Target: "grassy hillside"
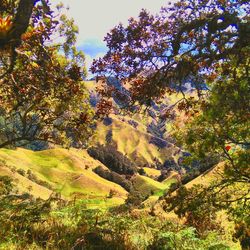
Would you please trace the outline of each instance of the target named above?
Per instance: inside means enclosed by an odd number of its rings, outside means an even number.
[[[146,128],[141,124],[136,128],[135,128],[127,122],[127,119],[121,116],[115,115],[109,115],[113,122],[109,125],[104,125],[103,122],[99,122],[97,131],[96,140],[97,141],[102,144],[106,144],[106,138],[109,131],[112,131],[112,141],[117,145],[117,150],[121,152],[137,163],[138,167],[144,167],[147,163],[154,164],[154,158],[158,159],[162,163],[177,152],[178,148],[169,142],[166,147],[160,148],[149,142],[152,137],[149,133],[145,132]]]
[[[161,175],[161,171],[156,169],[145,167],[143,168],[144,170],[147,175],[148,176],[154,178],[156,178],[160,176]]]
[[[142,176],[138,174],[132,178],[132,182],[133,182],[135,188],[142,193],[153,194],[153,193],[165,190],[167,187],[168,189],[168,185],[164,185],[164,184],[154,180],[146,176]]]
[[[152,137],[158,137],[159,140],[166,138],[170,135],[172,130],[171,128],[173,120],[164,121],[165,117],[161,119],[166,111],[166,107],[173,105],[178,100],[182,97],[180,93],[178,94],[168,95],[162,100],[162,104],[156,104],[147,111],[139,113],[123,115],[113,114],[109,115],[112,124],[106,124],[100,121],[97,125],[96,134],[96,143],[107,144],[107,135],[112,133],[112,142],[117,146],[117,150],[121,152],[137,163],[138,167],[142,167],[146,164],[155,164],[154,159],[156,159],[163,163],[170,157],[174,157],[177,162],[179,148],[166,139],[165,146],[159,147],[152,143]],[[101,84],[100,82],[90,81],[86,81],[85,86],[93,96],[97,99],[95,88]],[[159,122],[163,124],[162,130],[165,126],[165,132],[163,132],[162,138],[159,137],[150,132],[150,127],[153,123],[157,134],[158,130],[157,125]],[[184,115],[178,113],[176,108],[173,108],[174,112],[177,112],[175,120]],[[114,106],[118,106],[117,105],[113,99]],[[191,94],[187,93],[187,97]]]
[[[19,148],[15,150],[5,149],[0,149],[0,175],[6,175],[11,176],[15,179],[20,191],[32,193],[35,197],[40,197],[44,199],[48,198],[52,191],[53,190],[61,193],[64,197],[69,198],[76,196],[88,198],[104,198],[109,194],[110,190],[114,190],[116,199],[115,202],[123,202],[127,193],[123,188],[116,184],[106,180],[95,174],[95,173],[91,170],[100,165],[105,168],[100,162],[93,159],[89,156],[85,150],[81,150],[71,149],[69,150],[58,148],[35,152],[28,150]]]

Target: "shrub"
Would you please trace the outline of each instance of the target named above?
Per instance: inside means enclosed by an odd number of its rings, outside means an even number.
[[[25,170],[21,169],[17,169],[17,171],[16,172],[21,175],[24,176],[25,176],[26,173]]]
[[[136,121],[132,120],[128,120],[128,123],[135,128],[137,128],[138,124]]]
[[[180,217],[185,218],[186,222],[185,221],[186,225],[196,228],[197,232],[200,236],[206,236],[208,232],[215,230],[217,231],[221,230],[220,224],[216,219],[216,213],[217,209],[213,203],[213,198],[210,193],[206,191],[203,186],[199,184],[200,185],[195,185],[188,189],[184,186],[180,186],[175,195],[169,194],[165,197],[166,203],[166,209],[169,211],[175,209],[175,213]]]
[[[103,119],[103,123],[106,127],[107,126],[111,125],[113,121],[112,118],[108,117],[106,117]]]
[[[169,173],[170,173],[172,169],[163,170],[165,169],[161,170],[161,174],[160,175],[157,179],[157,181],[161,182],[165,180],[169,175]]]
[[[107,197],[107,198],[111,198],[115,196],[117,194],[116,190],[112,189],[110,189],[110,191]]]
[[[30,170],[28,170],[27,173],[27,178],[32,181],[36,183],[49,189],[53,189],[51,185],[47,182],[37,178],[37,176]]]
[[[10,193],[13,188],[12,178],[11,178],[8,176],[0,176],[0,196],[2,195],[6,195]]]
[[[221,242],[214,236],[209,239],[209,237],[202,239],[199,238],[196,232],[196,229],[192,227],[185,227],[181,228],[170,224],[166,229],[162,229],[158,231],[154,238],[153,243],[146,249],[163,250],[173,250],[171,249],[180,250],[202,249],[215,250],[228,250],[229,247]]]
[[[250,231],[249,224],[247,225],[248,224],[244,222],[240,222],[235,225],[235,232],[233,236],[235,239],[239,239],[242,249],[245,250],[245,249],[248,250],[250,245]]]
[[[57,250],[62,249],[94,249],[113,250],[117,249],[121,250],[130,249],[174,249],[179,250],[202,249],[215,250],[228,249],[226,245],[221,242],[218,232],[201,239],[193,228],[188,227],[174,223],[168,222],[157,217],[138,213],[129,212],[126,206],[122,206],[123,210],[116,208],[109,211],[102,211],[98,209],[86,209],[86,200],[80,200],[64,203],[55,196],[51,196],[47,201],[36,199],[27,194],[19,195],[14,193],[12,181],[9,177],[0,177],[0,190],[5,190],[5,192],[0,192],[0,249],[53,249]],[[142,198],[140,193],[134,191],[129,196],[127,200],[127,205],[140,205]]]
[[[140,192],[136,190],[132,190],[128,195],[128,196],[125,202],[126,205],[134,207],[138,207],[141,206],[142,202],[148,198],[148,195],[144,195]]]
[[[153,161],[153,165],[152,163],[151,168],[155,168],[159,170],[161,170],[163,166],[162,165],[162,164],[158,158],[154,157]]]
[[[89,148],[88,151],[89,155],[94,158],[100,161],[101,162],[111,170],[120,174],[132,175],[137,172],[135,164],[128,158],[125,156],[120,152],[116,150],[114,146],[109,145],[103,146],[105,145],[97,145],[99,146]]]
[[[106,135],[106,139],[105,137],[107,143],[110,144],[112,142],[112,138],[113,134],[111,129],[109,130],[108,131]]]
[[[152,144],[153,144],[159,148],[162,149],[162,148],[166,148],[168,145],[167,141],[166,141],[163,139],[156,137],[152,136],[150,139],[149,143]]]
[[[98,167],[94,169],[94,172],[98,174],[101,177],[108,180],[113,182],[123,187],[126,191],[130,192],[133,188],[132,183],[123,176],[113,171],[106,170],[104,169],[100,166],[98,166]]]
[[[172,157],[168,159],[163,163],[163,168],[170,169],[170,168],[174,169],[178,169],[178,166],[174,159]]]
[[[138,171],[139,174],[145,176],[146,174],[145,170],[142,168],[141,167]]]

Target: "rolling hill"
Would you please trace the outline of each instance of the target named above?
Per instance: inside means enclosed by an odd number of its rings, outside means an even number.
[[[19,192],[26,192],[30,193],[35,197],[46,199],[50,196],[52,192],[59,192],[64,198],[69,199],[74,197],[91,198],[98,198],[103,199],[109,195],[110,190],[114,190],[114,203],[122,203],[126,197],[127,193],[122,187],[112,182],[103,179],[92,171],[95,167],[100,166],[106,168],[103,164],[89,156],[85,150],[67,149],[58,148],[39,151],[33,151],[21,148],[17,148],[16,150],[4,149],[0,149],[0,175],[6,175],[12,177],[17,185]]]
[[[74,197],[86,197],[103,199],[108,196],[111,190],[116,195],[111,199],[116,199],[116,203],[123,203],[127,196],[127,192],[120,185],[102,178],[93,171],[96,167],[100,166],[104,169],[108,169],[110,166],[105,166],[100,162],[89,155],[86,150],[82,150],[72,149],[68,150],[57,147],[40,151],[32,151],[24,148],[10,149],[0,149],[0,175],[7,175],[14,178],[19,192],[28,192],[34,196],[46,199],[54,192],[58,192],[66,199],[70,199]],[[170,184],[176,180],[176,176],[171,176],[161,183],[156,180],[161,174],[162,169],[174,168],[173,171],[182,171],[182,167],[179,164],[179,160],[183,155],[182,150],[175,145],[171,138],[171,125],[173,121],[162,117],[167,106],[164,104],[154,104],[146,113],[126,114],[113,113],[102,121],[98,121],[94,138],[95,139],[91,139],[90,146],[103,145],[113,145],[116,149],[135,163],[137,169],[144,169],[146,176],[136,175],[131,179],[135,188],[139,191],[159,197],[168,188]],[[90,93],[94,106],[94,100],[99,98],[95,91],[96,83],[88,80],[85,84]],[[173,104],[178,97],[174,95],[163,100],[169,105]],[[119,106],[119,100],[114,98],[114,102]]]

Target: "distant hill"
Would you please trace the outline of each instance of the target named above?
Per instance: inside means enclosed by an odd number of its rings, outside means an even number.
[[[104,200],[108,199],[113,204],[119,204],[124,203],[128,193],[121,185],[121,181],[133,185],[133,188],[145,195],[150,196],[148,200],[155,201],[166,191],[173,182],[177,182],[182,174],[188,171],[182,164],[182,160],[189,154],[175,145],[175,141],[172,137],[172,128],[173,122],[183,122],[184,116],[173,106],[174,116],[166,116],[167,109],[175,104],[180,96],[178,94],[170,96],[166,96],[162,103],[153,103],[145,112],[132,114],[121,114],[118,109],[120,104],[119,97],[116,96],[113,101],[117,107],[117,111],[97,123],[95,131],[95,136],[90,141],[90,146],[107,145],[112,145],[113,148],[133,162],[137,170],[130,177],[120,173],[111,173],[107,179],[102,178],[93,170],[99,167],[111,172],[115,171],[89,155],[86,150],[81,150],[73,149],[68,150],[57,147],[40,151],[36,151],[20,148],[15,150],[7,149],[0,149],[0,175],[7,175],[12,177],[17,185],[18,192],[27,192],[31,194],[35,197],[46,199],[54,192],[60,193],[64,199],[69,199],[78,198]],[[99,84],[88,80],[85,84],[91,95],[91,102],[94,107],[99,98],[96,92],[95,87]],[[120,91],[128,94],[126,89],[121,88],[118,82],[112,79],[111,83]],[[121,178],[117,178],[117,174],[121,174]],[[144,171],[143,175],[139,171]]]
[[[117,96],[113,100],[114,106],[116,110],[102,121],[97,122],[95,139],[90,145],[94,145],[98,144],[107,145],[111,144],[116,147],[118,151],[122,153],[136,163],[138,168],[147,167],[160,170],[165,169],[171,169],[185,174],[186,169],[181,163],[183,158],[187,155],[182,149],[176,146],[175,141],[172,136],[174,123],[184,123],[186,118],[184,114],[178,111],[175,103],[182,97],[181,93],[177,93],[170,96],[166,96],[161,103],[152,102],[151,107],[149,107],[142,112],[120,114],[120,103]],[[101,82],[87,81],[85,85],[90,92],[92,103],[96,104],[99,99],[95,88],[101,84]],[[110,82],[118,91],[124,92],[128,95],[127,90],[122,89],[118,81],[112,78]],[[196,95],[191,91],[187,92],[187,96]],[[168,108],[172,108],[172,114],[168,115]]]

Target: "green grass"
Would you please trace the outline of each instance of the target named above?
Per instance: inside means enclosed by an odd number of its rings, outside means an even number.
[[[125,200],[127,192],[120,186],[112,182],[105,180],[96,174],[91,170],[100,165],[105,168],[100,162],[95,160],[89,156],[85,150],[80,150],[72,149],[68,150],[60,148],[51,149],[42,151],[33,151],[19,148],[15,150],[5,149],[0,149],[0,160],[3,162],[0,166],[0,175],[7,175],[11,176],[15,179],[19,189],[23,192],[31,190],[31,193],[36,197],[40,197],[44,199],[48,198],[53,190],[60,192],[65,197],[71,198],[74,196],[85,197],[86,195],[97,196],[104,198],[108,195],[111,189],[116,191],[116,197]],[[28,179],[26,175],[22,176],[15,171],[10,171],[13,170],[22,169],[26,171],[31,170],[34,175],[40,180],[47,182],[52,188],[51,190]]]
[[[163,194],[165,190],[170,186],[154,180],[148,177],[139,175],[138,174],[132,178],[132,182],[133,182],[135,189],[144,194],[150,194],[155,196],[159,196]]]

